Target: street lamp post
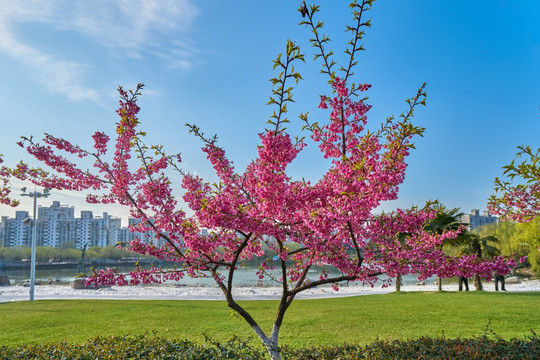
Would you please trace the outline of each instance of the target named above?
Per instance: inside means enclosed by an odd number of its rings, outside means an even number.
[[[44,188],[43,193],[37,192],[37,191],[26,193],[26,187],[22,188],[22,192],[21,196],[28,196],[33,198],[33,211],[32,232],[31,255],[30,290],[30,301],[34,301],[35,277],[36,255],[37,229],[36,213],[37,203],[37,198],[44,197],[48,197],[50,194],[50,188]]]

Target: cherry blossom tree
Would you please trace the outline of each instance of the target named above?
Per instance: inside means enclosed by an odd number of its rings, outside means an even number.
[[[501,220],[505,221],[514,221],[520,223],[530,222],[540,215],[540,148],[534,150],[529,146],[518,146],[518,152],[515,157],[509,165],[503,166],[503,172],[504,178],[495,178],[495,193],[490,198],[488,204],[488,208],[494,215],[499,215]],[[537,249],[533,249],[529,256],[535,265],[540,253],[540,245]],[[527,258],[523,258],[519,261],[525,262]]]
[[[12,170],[8,167],[2,165],[0,168],[0,204],[8,205],[13,207],[18,206],[20,202],[10,196],[11,191],[10,184],[9,180],[10,180]],[[3,157],[0,153],[0,164],[3,164]]]
[[[435,213],[428,204],[425,208],[398,209],[388,213],[374,214],[374,210],[383,202],[397,199],[399,186],[404,180],[408,156],[417,137],[423,135],[425,129],[412,122],[417,105],[425,105],[426,95],[423,84],[413,97],[407,100],[406,110],[398,117],[389,117],[379,127],[367,125],[367,114],[370,108],[364,95],[371,85],[352,81],[365,29],[371,25],[364,18],[373,0],[351,1],[353,24],[346,28],[352,37],[345,50],[347,61],[339,69],[333,52],[328,50],[329,38],[322,33],[323,23],[315,19],[319,8],[301,3],[302,24],[312,32],[310,42],[315,50],[315,60],[322,62],[321,73],[328,77],[329,89],[318,100],[318,107],[328,113],[328,121],[312,122],[307,112],[299,115],[304,130],[329,164],[327,171],[317,182],[292,179],[286,169],[309,142],[305,138],[292,138],[288,130],[287,105],[293,101],[292,89],[303,78],[294,66],[305,61],[298,44],[287,40],[285,53],[277,57],[273,64],[279,75],[272,79],[273,88],[269,103],[274,109],[260,138],[257,154],[243,172],[238,173],[215,137],[208,137],[193,123],[188,130],[201,139],[203,149],[219,180],[213,183],[183,169],[180,154],[168,154],[162,145],[146,145],[144,131],[140,129],[138,98],[142,95],[143,84],[129,92],[119,87],[120,103],[115,141],[101,131],[93,134],[94,147],[88,150],[47,133],[41,142],[25,136],[19,144],[51,170],[20,163],[9,174],[48,188],[88,191],[87,202],[125,205],[140,222],[130,227],[133,232],[151,233],[163,242],[162,247],[136,239],[125,246],[134,251],[177,263],[175,268],[136,268],[127,275],[111,269],[97,271],[87,280],[87,284],[147,284],[200,276],[212,277],[223,293],[228,306],[246,321],[261,340],[272,359],[279,359],[278,337],[286,311],[299,293],[317,286],[330,285],[337,291],[341,283],[354,281],[373,285],[383,273],[391,277],[413,273],[424,279],[440,271],[443,266],[451,273],[468,266],[479,272],[478,267],[493,267],[491,263],[452,263],[441,251],[443,240],[457,236],[456,230],[433,234],[423,229]],[[234,293],[236,271],[248,260],[266,255],[278,259],[262,261],[257,273],[260,278],[270,277],[279,283],[282,291],[272,329],[266,332],[247,310],[236,301]],[[77,165],[79,158],[92,159],[94,170],[84,169]],[[309,271],[318,271],[318,279],[308,279]],[[182,189],[181,199],[173,194]]]
[[[509,165],[504,166],[503,178],[495,178],[495,193],[490,198],[488,204],[488,208],[492,214],[498,215],[504,220],[510,220],[520,222],[528,222],[540,214],[540,147],[535,151],[529,146],[519,146],[516,156]]]

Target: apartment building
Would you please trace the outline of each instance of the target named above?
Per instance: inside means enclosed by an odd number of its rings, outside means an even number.
[[[57,248],[63,246],[74,246],[81,249],[87,244],[91,246],[101,246],[114,245],[123,240],[124,231],[121,226],[121,218],[112,216],[105,212],[100,216],[94,216],[92,211],[81,211],[81,216],[76,219],[74,207],[62,205],[58,201],[54,201],[50,207],[39,207],[37,211],[37,246],[49,246]],[[5,247],[24,246],[31,246],[32,224],[28,211],[16,211],[15,219],[4,216],[0,218],[0,245]]]

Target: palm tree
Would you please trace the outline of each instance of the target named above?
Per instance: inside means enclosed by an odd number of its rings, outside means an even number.
[[[467,233],[465,237],[466,242],[463,244],[461,252],[463,254],[475,255],[479,258],[488,258],[500,255],[500,250],[496,247],[490,244],[494,244],[499,242],[498,238],[494,236],[486,236],[482,237],[475,233]],[[474,274],[474,284],[477,290],[483,290],[483,286],[480,278],[478,274]]]
[[[457,208],[449,209],[441,204],[435,204],[432,208],[437,211],[437,213],[434,218],[429,221],[425,227],[425,230],[431,233],[440,235],[447,231],[457,231],[463,224],[459,221],[464,214]],[[445,239],[440,248],[450,247],[454,247],[462,245],[466,242],[466,233],[462,231],[456,238],[450,239]],[[442,278],[438,276],[438,291],[442,291]]]

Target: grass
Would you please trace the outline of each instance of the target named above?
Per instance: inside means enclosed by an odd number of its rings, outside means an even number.
[[[425,336],[438,337],[444,334],[448,338],[473,336],[483,334],[487,326],[502,338],[509,339],[515,337],[522,338],[531,334],[531,330],[540,333],[540,292],[516,293],[471,292],[407,292],[334,299],[295,300],[286,315],[280,336],[280,343],[296,346],[333,345],[348,343],[367,344],[379,339],[404,339]],[[0,345],[36,344],[66,340],[75,343],[81,343],[90,338],[98,336],[134,335],[154,332],[166,338],[187,339],[200,343],[204,342],[204,334],[221,341],[230,339],[234,333],[242,337],[255,335],[245,321],[232,316],[224,301],[78,300],[48,300],[44,301],[0,303]],[[242,301],[242,305],[258,320],[265,330],[270,330],[277,306],[277,301]]]

